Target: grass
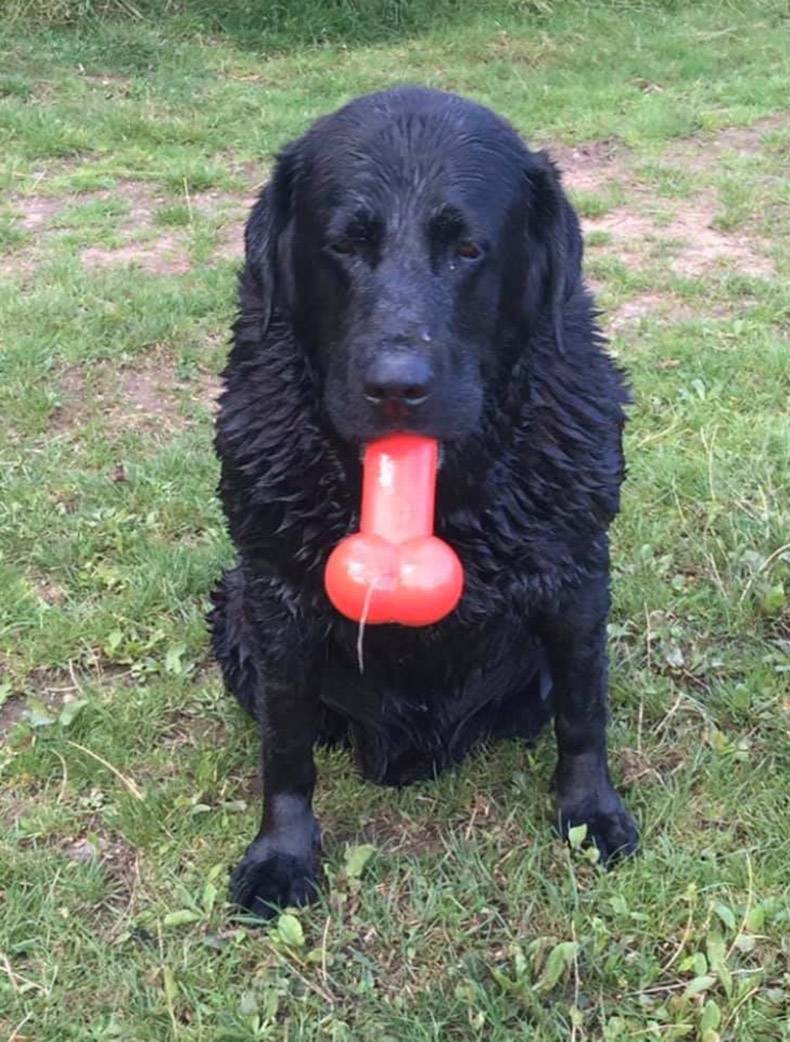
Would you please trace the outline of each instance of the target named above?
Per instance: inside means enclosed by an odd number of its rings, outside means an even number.
[[[0,816],[0,1036],[33,1040],[435,1040],[697,1039],[775,1042],[785,1030],[787,906],[788,395],[788,77],[782,6],[773,3],[477,5],[446,23],[368,21],[348,35],[347,3],[317,46],[298,19],[254,35],[254,6],[240,4],[223,31],[177,3],[158,19],[101,17],[96,5],[63,2],[48,9],[70,12],[63,25],[24,22],[34,7],[13,2],[0,25],[0,410]],[[256,827],[256,733],[224,695],[208,653],[203,617],[208,589],[231,553],[216,503],[210,405],[232,315],[241,222],[274,150],[319,114],[354,94],[403,79],[464,91],[502,110],[537,144],[553,146],[588,225],[587,263],[618,358],[629,368],[637,397],[627,435],[630,468],[622,515],[615,526],[615,608],[611,622],[614,771],[643,828],[643,854],[611,875],[552,839],[547,786],[553,763],[550,740],[531,750],[507,743],[434,782],[391,794],[359,783],[344,755],[321,754],[317,804],[326,832],[327,891],[320,904],[257,930],[233,920],[225,900],[228,871]]]

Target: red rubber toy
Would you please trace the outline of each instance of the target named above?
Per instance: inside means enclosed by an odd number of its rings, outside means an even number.
[[[350,619],[367,624],[393,623],[417,627],[437,623],[454,609],[462,595],[463,570],[456,553],[433,533],[438,445],[435,439],[409,434],[396,434],[371,442],[365,449],[360,531],[345,538],[330,555],[325,572],[325,586],[328,597],[337,610]]]

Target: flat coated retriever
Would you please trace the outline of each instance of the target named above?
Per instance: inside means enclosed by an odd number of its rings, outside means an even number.
[[[558,750],[555,784],[559,828],[585,824],[605,863],[636,849],[637,829],[612,785],[607,762],[607,618],[610,602],[607,528],[617,511],[624,470],[621,440],[627,391],[596,326],[593,300],[583,281],[580,226],[547,155],[530,151],[510,125],[487,109],[459,97],[425,89],[401,88],[364,97],[323,118],[282,153],[247,222],[238,319],[217,422],[216,446],[221,462],[220,494],[239,559],[214,592],[213,643],[228,688],[261,725],[264,800],[260,830],[231,876],[232,899],[265,918],[277,907],[309,902],[317,886],[320,830],[312,809],[315,743],[347,743],[365,779],[400,786],[459,761],[476,742],[503,737],[533,738],[553,716]],[[365,629],[363,673],[357,659],[358,626],[333,610],[323,590],[323,570],[331,549],[359,523],[361,445],[396,429],[432,435],[442,443],[435,531],[458,551],[465,570],[465,593],[457,609],[441,623],[420,629],[384,625]]]

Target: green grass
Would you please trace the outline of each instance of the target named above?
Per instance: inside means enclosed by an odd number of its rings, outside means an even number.
[[[160,4],[63,0],[47,6],[11,0],[0,28],[0,674],[0,1036],[23,1040],[337,1040],[673,1040],[775,1042],[785,1029],[787,898],[788,425],[788,64],[780,3],[516,3],[457,5],[327,3],[313,19],[304,5]],[[623,512],[614,529],[615,607],[611,623],[614,772],[643,828],[642,855],[610,875],[551,838],[551,741],[529,750],[507,743],[433,782],[394,793],[360,784],[344,755],[321,754],[317,805],[326,833],[327,892],[318,905],[259,930],[233,920],[225,900],[228,872],[255,829],[257,735],[224,694],[208,653],[203,617],[209,588],[231,553],[216,502],[209,399],[232,317],[241,218],[276,149],[317,115],[357,93],[405,80],[459,90],[495,106],[539,145],[616,142],[616,159],[594,188],[571,189],[589,224],[587,266],[636,394],[626,441],[630,465]],[[704,244],[679,233],[704,208]],[[621,217],[643,221],[626,235]]]

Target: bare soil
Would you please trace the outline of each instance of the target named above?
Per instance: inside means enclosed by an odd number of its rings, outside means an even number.
[[[81,429],[89,415],[98,413],[108,430],[145,430],[171,433],[186,422],[182,410],[185,394],[212,412],[216,407],[216,400],[221,388],[219,377],[208,369],[201,369],[195,379],[181,380],[176,375],[176,360],[164,349],[153,349],[130,365],[119,369],[106,363],[92,366],[89,374],[77,367],[65,369],[59,376],[59,404],[50,419],[50,428],[57,433]]]

